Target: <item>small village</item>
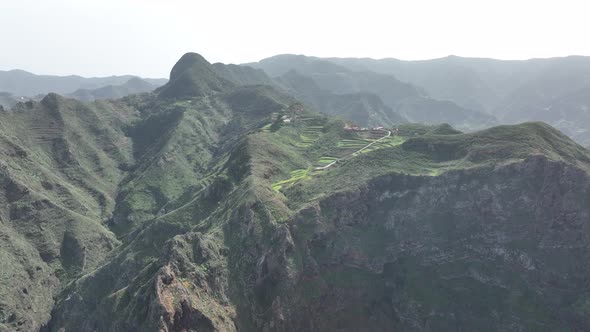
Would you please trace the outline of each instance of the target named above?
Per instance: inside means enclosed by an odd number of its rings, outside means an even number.
[[[290,177],[273,183],[273,188],[277,191],[300,180],[310,177],[314,174],[325,171],[352,158],[357,157],[365,153],[383,148],[392,147],[402,144],[405,140],[400,134],[399,128],[385,128],[384,126],[362,127],[352,121],[344,121],[343,127],[344,133],[336,143],[330,147],[328,152],[312,163],[309,168],[296,169],[290,172]],[[321,143],[325,128],[324,117],[308,117],[304,112],[304,107],[300,104],[295,104],[280,112],[276,112],[271,115],[271,121],[261,129],[267,132],[274,132],[284,126],[291,126],[298,128],[300,141],[292,143],[299,149],[305,150],[316,144]]]

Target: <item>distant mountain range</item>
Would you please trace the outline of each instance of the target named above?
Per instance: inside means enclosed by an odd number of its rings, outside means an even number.
[[[189,89],[219,89],[229,81],[242,85],[262,84],[267,85],[298,98],[316,111],[350,120],[362,126],[389,125],[405,123],[447,124],[464,131],[472,131],[500,124],[512,124],[528,121],[544,121],[559,129],[583,145],[590,146],[590,58],[578,56],[559,58],[512,61],[451,56],[444,58],[420,61],[406,61],[395,59],[341,58],[321,58],[287,54],[279,55],[244,65],[213,64],[207,68],[224,81],[210,82],[212,86],[190,87],[181,82],[191,82],[190,77],[179,78],[179,84]],[[167,79],[145,79],[127,75],[98,78],[85,78],[78,76],[61,76],[36,75],[20,70],[0,71],[0,105],[9,108],[20,101],[39,100],[47,93],[54,92],[84,101],[124,97],[131,94],[149,92],[166,83]],[[192,73],[197,76],[213,77],[211,73]]]
[[[79,89],[72,93],[67,95],[69,97],[84,101],[91,101],[99,99],[108,99],[121,98],[128,95],[141,93],[150,92],[159,87],[143,79],[137,77],[133,77],[126,82],[120,85],[109,85],[95,89]]]
[[[272,73],[272,78],[260,69],[210,63],[197,53],[185,54],[172,69],[169,82],[152,92],[86,102],[50,93],[38,101],[19,102],[9,111],[0,111],[0,332],[130,331],[590,331],[590,295],[587,290],[590,264],[590,152],[551,126],[540,122],[504,125],[464,134],[448,125],[404,124],[421,116],[430,122],[449,121],[466,125],[483,125],[493,117],[435,96],[431,92],[387,74],[349,69],[321,60]],[[567,108],[586,103],[585,93],[571,93],[551,109]],[[391,123],[387,128],[362,130],[349,125],[349,121],[368,124]],[[129,91],[146,86],[138,80],[125,83]],[[101,97],[100,91],[89,89],[83,96]],[[336,115],[319,114],[313,108]]]
[[[421,61],[405,61],[394,59],[368,59],[338,58],[320,59],[356,71],[370,71],[394,76],[400,80],[422,87],[433,98],[451,101],[462,107],[494,115],[501,123],[511,124],[526,121],[544,121],[556,127],[583,144],[590,145],[590,57],[576,56],[557,58],[510,61],[480,58],[466,58],[455,56],[450,56],[445,58]]]
[[[326,110],[325,105],[343,104],[336,101],[321,104],[317,99],[326,99],[326,92],[332,93],[332,99],[348,94],[348,102],[353,98],[350,94],[356,95],[358,99],[354,104],[364,104],[361,99],[366,98],[367,94],[373,95],[372,100],[388,107],[385,117],[372,107],[363,107],[362,111],[365,115],[354,117],[358,119],[385,119],[381,124],[388,124],[392,121],[386,119],[390,118],[397,122],[416,122],[428,124],[448,123],[462,130],[476,130],[497,124],[495,117],[489,114],[460,106],[450,101],[433,98],[426,90],[414,84],[400,81],[394,75],[366,70],[358,70],[346,67],[328,60],[300,55],[280,55],[246,65],[265,70],[268,75],[275,78],[300,98],[309,102],[318,111],[334,115],[339,113],[350,114],[350,110],[341,107],[337,111],[328,106]],[[322,97],[318,97],[318,90],[323,90]],[[361,126],[373,121],[362,121]],[[304,77],[308,78],[307,82],[301,84]]]
[[[340,58],[321,58],[298,55],[279,55],[246,65],[262,69],[273,77],[280,77],[292,70],[311,79],[319,87],[338,94],[353,92],[374,93],[392,110],[411,122],[434,123],[447,122],[462,130],[472,130],[500,123],[511,124],[527,121],[544,121],[556,127],[582,144],[590,146],[590,57],[574,56],[558,58],[509,61],[480,58],[466,58],[454,56],[438,59],[419,61],[405,61],[396,59]]]
[[[383,102],[378,96],[372,93],[364,92],[355,92],[340,94],[335,93],[329,90],[320,88],[311,77],[302,75],[292,69],[291,71],[277,78],[277,82],[287,91],[299,99],[314,107],[318,111],[327,114],[336,116],[353,121],[362,126],[377,126],[398,124],[407,122],[407,120],[387,106]]]
[[[8,71],[0,71],[0,92],[6,92],[18,97],[32,97],[40,95],[45,95],[52,92],[65,95],[78,93],[85,94],[77,90],[94,90],[110,86],[115,86],[128,85],[130,80],[132,80],[131,85],[136,88],[137,86],[137,77],[130,75],[102,77],[87,78],[75,75],[69,76],[38,75],[22,70],[12,70]],[[144,82],[153,86],[152,90],[157,87],[166,83],[168,79],[159,79],[141,78]],[[99,95],[108,95],[105,90],[101,92],[95,92]],[[114,95],[107,98],[118,97]]]

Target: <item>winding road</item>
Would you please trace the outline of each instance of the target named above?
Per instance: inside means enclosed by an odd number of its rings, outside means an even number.
[[[344,157],[338,159],[325,166],[317,167],[316,166],[315,170],[323,170],[327,169],[335,164],[341,160],[351,155],[361,152],[376,143],[382,140],[391,136],[391,131],[388,130],[388,134],[372,142],[360,149]]]

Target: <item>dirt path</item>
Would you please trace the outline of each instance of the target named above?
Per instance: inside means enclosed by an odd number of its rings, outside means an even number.
[[[320,167],[316,167],[315,170],[324,170],[332,166],[341,160],[349,156],[359,153],[368,148],[374,144],[382,140],[391,136],[391,131],[388,130],[388,134],[368,144],[362,148],[344,157],[338,159],[325,166]]]

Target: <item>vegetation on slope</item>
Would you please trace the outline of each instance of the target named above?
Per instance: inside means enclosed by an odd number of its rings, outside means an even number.
[[[228,81],[199,55],[187,54],[172,70],[170,83],[151,94],[130,96],[121,100],[83,104],[52,95],[39,104],[3,115],[1,150],[8,166],[0,168],[3,187],[0,232],[10,240],[0,246],[2,261],[15,266],[13,275],[0,274],[2,295],[0,323],[10,329],[34,330],[46,323],[47,331],[210,330],[424,330],[455,330],[459,326],[478,331],[487,328],[537,330],[590,326],[585,320],[587,295],[572,295],[566,281],[579,286],[585,272],[586,251],[579,248],[589,239],[571,234],[587,234],[589,152],[541,122],[499,127],[464,134],[447,125],[433,126],[406,124],[378,130],[345,129],[345,121],[310,112],[303,104],[267,85],[245,85]],[[571,312],[568,317],[557,304],[543,300],[551,294]],[[547,273],[533,275],[531,268],[550,267]],[[572,191],[565,193],[559,189],[567,182]],[[529,243],[525,235],[539,229]],[[57,294],[55,307],[48,299]],[[33,315],[25,308],[34,305]]]
[[[526,123],[521,125],[496,127],[475,133],[457,134],[451,131],[440,135],[441,129],[435,128],[423,133],[415,132],[405,138],[402,145],[384,146],[378,150],[364,153],[338,163],[333,167],[323,172],[319,172],[311,181],[302,181],[283,191],[290,205],[296,209],[314,201],[320,196],[330,195],[334,192],[350,190],[376,176],[393,172],[418,176],[431,176],[454,170],[484,167],[491,168],[511,163],[520,162],[533,155],[542,155],[552,160],[564,162],[586,170],[590,162],[588,151],[570,140],[571,139],[543,123]],[[396,137],[404,137],[403,134]]]
[[[62,285],[103,264],[106,254],[120,243],[105,225],[113,208],[118,186],[126,166],[133,163],[132,143],[124,134],[123,129],[134,117],[133,109],[122,103],[105,103],[85,104],[50,94],[39,103],[30,102],[0,115],[0,152],[1,156],[0,175],[3,190],[0,194],[0,232],[3,238],[0,253],[3,266],[0,279],[0,325],[5,329],[36,330],[48,320],[54,297]]]

